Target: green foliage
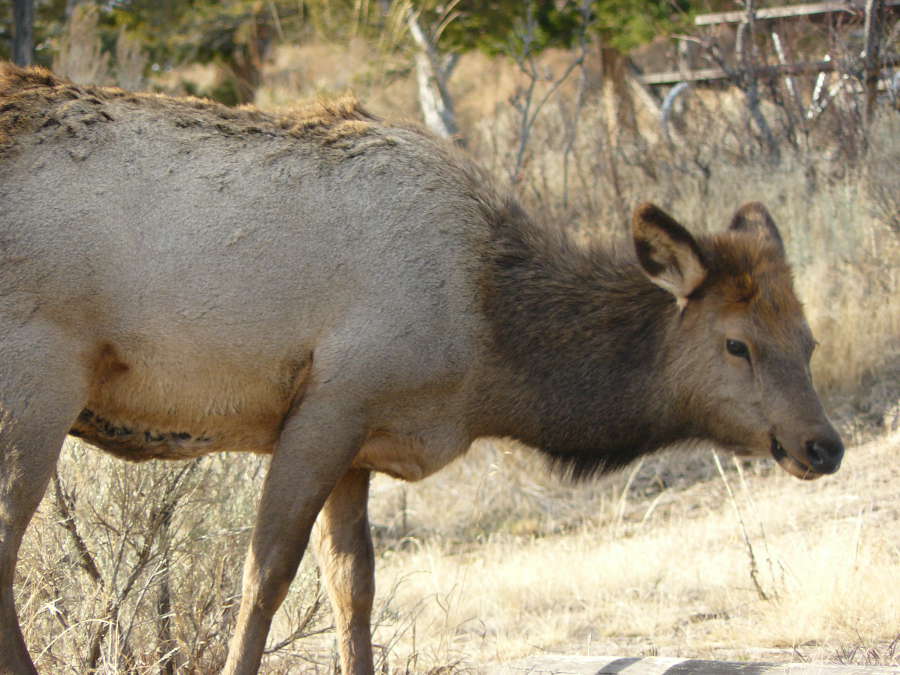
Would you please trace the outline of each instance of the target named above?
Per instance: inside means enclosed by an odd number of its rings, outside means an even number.
[[[124,28],[138,37],[156,68],[166,69],[186,63],[216,63],[227,76],[212,91],[197,92],[229,104],[243,103],[252,99],[260,77],[260,70],[269,48],[281,34],[287,24],[291,29],[302,12],[302,3],[281,1],[265,2],[250,0],[120,0],[109,6],[106,21],[112,32]],[[292,37],[296,37],[298,30],[291,30]]]
[[[189,62],[216,63],[231,77],[214,92],[201,92],[231,103],[249,100],[258,84],[259,70],[269,47],[278,41],[300,42],[312,36],[331,41],[348,39],[358,34],[381,40],[387,50],[404,49],[405,40],[384,36],[403,24],[407,8],[420,13],[423,25],[439,31],[439,47],[446,52],[482,51],[489,54],[532,55],[550,47],[571,47],[583,37],[600,37],[603,43],[625,51],[675,29],[688,21],[696,0],[462,0],[453,3],[436,0],[271,0],[114,0],[101,3],[99,32],[104,51],[114,52],[117,38],[122,28],[139,41],[155,69],[166,69]],[[46,0],[37,3],[35,34],[37,62],[49,66],[65,27],[66,0]],[[0,0],[0,59],[9,57],[12,34],[12,0]]]
[[[486,0],[463,0],[453,8],[457,14],[442,33],[440,46],[449,51],[466,51],[477,49],[490,54],[498,54],[522,51],[523,42],[528,42],[532,50],[539,51],[551,46],[562,47],[570,46],[583,22],[577,3],[570,0],[560,3],[544,0],[525,2],[518,0],[502,0],[497,2]],[[434,24],[437,18],[435,9],[425,15]]]
[[[669,34],[677,30],[690,28],[692,21],[692,2],[688,0],[602,0],[592,3],[594,18],[594,28],[607,44],[624,52],[651,41],[658,36]]]
[[[178,27],[189,10],[193,8],[193,2],[185,2],[177,0],[120,0],[109,5],[109,10],[105,16],[105,23],[112,28],[123,27],[137,36],[154,61],[165,63],[169,62],[166,46],[170,38],[178,33]]]
[[[186,0],[122,0],[113,4],[108,22],[115,27],[121,26],[140,35],[153,60],[165,67],[186,62],[206,63],[220,59],[228,59],[234,52],[247,44],[258,25],[267,33],[272,32],[272,23],[268,6],[251,0]]]
[[[596,0],[587,3],[582,0],[502,0],[498,2],[485,0],[462,0],[453,7],[454,18],[448,23],[441,36],[441,48],[450,51],[480,50],[490,54],[518,54],[526,48],[532,53],[551,47],[572,47],[582,33],[601,37],[605,44],[626,51],[690,23],[691,0]],[[432,6],[424,13],[434,26],[441,18],[433,3],[419,2],[419,6]]]

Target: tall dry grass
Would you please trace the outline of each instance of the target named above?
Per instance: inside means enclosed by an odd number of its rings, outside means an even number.
[[[624,480],[563,490],[522,469],[521,460],[496,447],[477,447],[475,456],[420,485],[405,487],[386,481],[376,483],[378,495],[406,489],[408,543],[380,556],[380,584],[400,584],[392,602],[398,616],[413,615],[415,629],[394,650],[395,663],[417,662],[418,673],[449,664],[476,672],[492,663],[548,651],[574,654],[671,655],[719,659],[840,662],[855,648],[884,664],[898,663],[898,652],[890,648],[900,632],[900,598],[895,592],[900,553],[896,536],[900,519],[894,485],[899,475],[893,458],[900,447],[898,435],[853,450],[840,479],[801,484],[773,468],[757,465],[727,475],[735,496],[733,505],[719,477],[645,498],[623,489]],[[750,578],[751,561],[734,506],[740,509],[757,566],[760,591]],[[484,511],[494,499],[504,502],[493,525],[484,529]],[[458,523],[482,523],[475,532],[465,532]]]
[[[122,28],[117,35],[114,54],[104,50],[99,29],[100,7],[93,3],[84,3],[74,6],[71,17],[63,33],[57,40],[53,64],[54,72],[79,84],[115,84],[127,89],[140,90],[146,85],[144,73],[148,60],[140,40],[134,35]]]
[[[628,212],[640,201],[655,200],[697,231],[724,227],[735,207],[748,200],[763,200],[779,221],[819,346],[814,363],[815,378],[851,441],[895,434],[851,451],[841,475],[809,485],[796,482],[764,462],[725,467],[734,498],[730,499],[707,450],[655,458],[600,483],[572,486],[556,481],[532,452],[501,441],[480,441],[464,459],[418,485],[405,485],[380,476],[373,484],[372,517],[377,554],[376,655],[383,673],[478,672],[491,662],[546,650],[587,653],[674,654],[697,657],[897,663],[895,639],[900,627],[896,581],[900,568],[900,502],[896,491],[900,384],[900,307],[897,226],[900,120],[886,109],[871,134],[868,157],[861,163],[844,151],[836,120],[825,119],[803,148],[785,152],[777,166],[767,158],[749,128],[739,99],[731,92],[695,92],[684,105],[676,143],[667,143],[644,115],[632,130],[615,128],[600,88],[587,87],[581,97],[574,79],[545,108],[531,130],[516,188],[538,218],[568,223],[576,235],[626,243]],[[72,442],[62,453],[58,483],[42,504],[23,545],[16,591],[27,640],[42,672],[208,673],[221,668],[238,600],[241,567],[266,459],[223,455],[188,464],[127,465]],[[372,47],[358,40],[349,46],[311,45],[281,50],[267,68],[258,101],[263,106],[284,107],[300,95],[355,89],[380,114],[416,115],[413,79],[398,64],[368,59]],[[452,86],[469,150],[503,180],[521,145],[518,113],[508,100],[523,84],[523,74],[505,62],[474,57],[460,65]],[[264,673],[335,672],[334,634],[313,562],[307,557],[273,628]],[[556,54],[546,67],[558,73],[567,56]]]

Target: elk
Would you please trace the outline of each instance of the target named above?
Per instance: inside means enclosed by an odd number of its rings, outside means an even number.
[[[574,244],[562,230],[539,224],[458,150],[414,127],[382,122],[349,99],[326,102],[285,117],[198,100],[75,85],[40,69],[0,68],[0,552],[0,673],[35,673],[16,617],[12,587],[18,548],[68,434],[128,460],[187,458],[227,449],[272,455],[244,570],[241,605],[225,668],[231,674],[257,672],[271,621],[311,540],[327,582],[344,673],[372,673],[370,622],[374,584],[374,560],[367,516],[368,479],[374,470],[413,482],[440,469],[482,436],[513,437],[538,449],[577,477],[620,468],[640,456],[683,441],[706,439],[744,455],[772,456],[789,473],[807,480],[837,471],[844,449],[812,386],[809,363],[815,343],[794,290],[779,230],[763,205],[753,202],[738,209],[727,230],[696,237],[658,207],[646,203],[633,212],[633,252]]]

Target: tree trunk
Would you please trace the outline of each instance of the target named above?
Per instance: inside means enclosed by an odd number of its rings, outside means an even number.
[[[462,144],[454,112],[452,99],[446,87],[446,80],[456,61],[451,59],[444,65],[432,40],[422,29],[415,14],[411,11],[408,16],[407,22],[411,34],[418,47],[415,60],[420,105],[426,125],[431,131],[444,138],[448,138]]]
[[[33,51],[34,43],[33,34],[34,12],[34,0],[14,0],[14,21],[13,62],[20,66],[30,66],[33,62]]]

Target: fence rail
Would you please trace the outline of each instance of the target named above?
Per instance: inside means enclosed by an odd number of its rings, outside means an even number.
[[[638,79],[644,84],[650,86],[672,84],[683,82],[714,81],[733,78],[737,74],[748,73],[747,69],[737,68],[730,73],[720,68],[708,68],[691,70],[686,72],[674,71],[639,75]],[[842,63],[833,61],[819,61],[757,66],[749,70],[759,78],[769,78],[783,75],[800,74],[813,74],[823,72],[830,72],[842,69]],[[891,56],[880,60],[880,68],[900,65],[900,56]]]
[[[789,6],[757,9],[755,13],[755,20],[770,20],[839,12],[863,13],[867,3],[863,0],[852,0],[848,2],[836,1],[793,5]],[[725,23],[740,23],[744,21],[747,15],[746,10],[703,14],[695,16],[695,25],[715,25]],[[884,5],[888,7],[900,6],[900,0],[885,0]]]

